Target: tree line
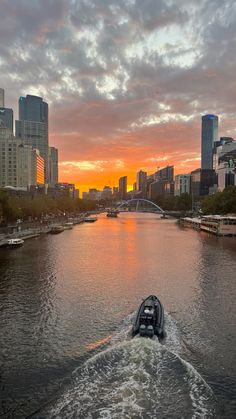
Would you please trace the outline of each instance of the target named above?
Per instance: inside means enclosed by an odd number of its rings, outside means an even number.
[[[44,215],[48,214],[55,215],[59,215],[63,213],[76,213],[84,211],[94,210],[97,204],[93,201],[87,200],[82,200],[78,198],[65,197],[55,198],[46,195],[34,196],[15,196],[10,194],[6,191],[0,191],[0,219],[3,221],[14,221],[18,219],[28,219],[29,217],[36,218],[40,218]]]
[[[218,192],[213,195],[205,197],[202,202],[202,206],[201,207],[203,214],[207,215],[208,214],[236,214],[236,186],[229,186],[226,188],[221,192]]]
[[[9,221],[14,221],[18,219],[39,218],[46,214],[57,215],[64,213],[76,213],[86,211],[95,210],[97,205],[96,201],[76,199],[68,197],[53,198],[47,195],[31,196],[24,197],[12,195],[5,191],[0,191],[0,220],[8,222]],[[201,199],[201,209],[203,214],[221,214],[236,213],[236,186],[228,186],[224,191],[215,193],[214,195],[208,196]],[[192,196],[186,193],[180,196],[158,197],[155,201],[159,206],[165,210],[174,211],[191,211],[192,207]]]
[[[204,197],[200,197],[199,201],[201,210],[203,214],[227,214],[232,213],[236,214],[236,186],[230,186],[226,188],[222,192],[218,192],[213,195],[208,196]],[[179,196],[171,196],[167,197],[159,196],[155,201],[162,209],[171,211],[190,211],[192,208],[192,199],[191,195],[186,193]]]

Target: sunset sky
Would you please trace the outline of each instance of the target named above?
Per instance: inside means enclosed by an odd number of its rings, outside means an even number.
[[[14,119],[18,119],[18,99],[20,95],[33,94],[41,96],[48,102],[50,112],[49,143],[59,149],[59,171],[60,181],[74,182],[82,191],[91,187],[116,186],[120,176],[128,175],[128,184],[132,185],[135,180],[135,173],[141,169],[151,173],[168,164],[175,166],[175,174],[188,172],[200,166],[200,131],[201,115],[208,112],[218,114],[220,119],[220,135],[236,137],[236,1],[216,0],[67,0],[0,0],[0,87],[5,88],[5,106],[14,108]]]

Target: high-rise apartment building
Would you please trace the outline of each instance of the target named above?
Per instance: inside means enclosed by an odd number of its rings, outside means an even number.
[[[193,199],[198,198],[201,196],[208,195],[211,189],[215,187],[216,187],[217,183],[216,174],[214,170],[210,169],[200,169],[200,168],[191,172],[191,192]]]
[[[17,187],[17,169],[18,163],[17,154],[17,150],[19,142],[14,136],[11,130],[5,127],[0,127],[0,187],[10,186]]]
[[[164,181],[173,182],[174,178],[174,166],[166,166],[166,167],[157,171],[154,175],[154,179],[156,180],[160,180]]]
[[[4,89],[0,88],[0,107],[5,107],[5,102],[4,98],[5,92],[4,94]]]
[[[43,185],[44,183],[44,160],[40,155],[38,150],[32,148],[32,146],[28,145],[20,144],[17,149],[17,171],[18,169],[17,178],[17,186],[20,187],[29,188],[30,186]]]
[[[119,195],[122,200],[125,200],[127,197],[127,176],[124,176],[119,179]]]
[[[191,194],[190,193],[191,175],[189,174],[180,174],[175,176],[174,194],[175,196],[179,196],[185,193]]]
[[[20,97],[19,102],[19,120],[16,121],[16,136],[24,140],[24,143],[33,147],[39,150],[41,156],[43,157],[44,161],[45,182],[48,183],[49,181],[49,160],[48,156],[49,152],[48,147],[48,104],[44,102],[42,98],[37,96],[28,95],[25,97]]]
[[[213,169],[213,158],[214,142],[218,140],[218,115],[208,114],[203,116],[202,117],[202,124],[201,147],[201,169]]]
[[[49,150],[49,182],[50,186],[56,186],[54,185],[58,183],[58,149],[57,149],[54,147],[50,147]]]
[[[141,170],[137,173],[136,178],[136,189],[142,193],[143,198],[146,198],[147,190],[147,173]]]

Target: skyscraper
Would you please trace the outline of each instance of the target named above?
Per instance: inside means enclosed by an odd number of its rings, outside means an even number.
[[[19,120],[16,121],[16,136],[24,140],[25,144],[30,145],[34,148],[38,149],[40,153],[44,160],[45,180],[46,183],[49,183],[49,161],[48,156],[49,152],[48,147],[48,104],[44,102],[42,98],[37,96],[28,95],[25,97],[19,97]]]
[[[136,175],[136,187],[138,191],[142,192],[143,199],[144,198],[146,198],[147,190],[147,172],[140,170]]]
[[[218,140],[218,115],[208,114],[203,116],[202,117],[202,125],[201,148],[201,168],[204,169],[212,169],[213,167],[213,158],[214,142]]]
[[[18,163],[17,154],[17,150],[19,142],[14,136],[11,130],[5,127],[0,127],[0,187],[10,186],[17,187],[17,169]]]
[[[0,107],[4,107],[5,106],[4,95],[4,89],[0,88]]]
[[[5,94],[4,89],[0,88],[0,126],[4,128],[7,128],[11,130],[12,133],[13,131],[13,110],[9,108],[5,108]]]
[[[58,183],[58,149],[57,149],[54,147],[50,147],[49,150],[49,182],[50,186],[56,186],[54,185]]]
[[[166,166],[166,167],[157,171],[154,175],[154,179],[157,180],[167,181],[172,182],[174,178],[174,166]]]
[[[124,200],[127,198],[127,176],[124,176],[119,179],[119,194],[121,199]]]

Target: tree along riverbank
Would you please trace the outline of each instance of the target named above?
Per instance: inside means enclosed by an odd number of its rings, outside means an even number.
[[[79,213],[93,210],[97,207],[95,201],[83,200],[76,198],[65,197],[55,198],[46,195],[32,196],[21,197],[23,196],[13,196],[6,191],[0,191],[0,222],[7,224],[13,222],[19,219],[22,220],[27,220],[44,219],[48,217],[67,215],[73,216]]]

